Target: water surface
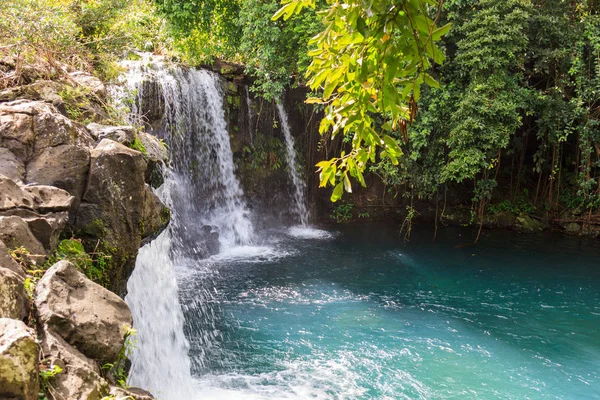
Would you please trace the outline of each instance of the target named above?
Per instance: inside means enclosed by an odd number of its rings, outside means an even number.
[[[448,228],[440,231],[433,242],[431,231],[414,231],[410,242],[405,243],[394,228],[378,225],[336,226],[336,235],[293,235],[293,231],[272,233],[264,248],[248,249],[202,262],[193,262],[178,269],[180,298],[185,318],[184,331],[191,345],[192,372],[197,382],[198,398],[241,399],[469,399],[589,399],[600,398],[600,248],[598,240],[569,238],[549,234],[527,235],[498,231],[484,234],[478,246],[472,246],[474,231]]]

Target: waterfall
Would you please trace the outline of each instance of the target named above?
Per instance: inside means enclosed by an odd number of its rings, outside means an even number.
[[[181,273],[194,270],[198,259],[251,244],[254,232],[240,184],[234,173],[234,165],[218,76],[212,72],[182,68],[159,61],[154,63],[145,55],[143,61],[126,62],[125,87],[111,87],[114,101],[131,109],[130,122],[150,127],[155,134],[167,141],[170,151],[170,166],[165,169],[165,182],[158,191],[159,196],[171,208],[171,222],[167,230],[151,243],[140,249],[134,271],[128,282],[128,293],[126,299],[134,318],[134,326],[138,331],[131,357],[132,363],[129,384],[149,389],[159,398],[167,400],[192,399],[196,390],[192,376],[192,362],[189,355],[190,346],[184,334],[184,314],[179,300],[180,290],[176,277]],[[209,309],[205,317],[207,326],[211,324]],[[207,332],[205,336],[209,341],[217,333]],[[216,241],[217,249],[210,248]]]
[[[305,184],[297,168],[296,159],[295,144],[288,121],[288,117],[282,103],[278,101],[276,104],[277,111],[280,119],[282,130],[284,134],[285,140],[286,159],[288,166],[290,177],[294,187],[293,197],[294,203],[294,210],[298,217],[302,226],[306,227],[310,219],[310,215],[305,200],[306,189]]]
[[[188,69],[162,62],[150,62],[143,60],[139,62],[128,62],[129,71],[126,76],[129,89],[135,96],[132,102],[130,119],[135,123],[143,124],[150,114],[158,114],[153,108],[162,108],[164,112],[157,134],[164,137],[170,147],[172,167],[189,189],[175,193],[174,204],[187,222],[185,236],[202,235],[198,231],[210,227],[218,231],[222,250],[238,245],[249,245],[255,234],[241,186],[235,174],[235,168],[223,105],[224,101],[217,74],[204,70]],[[189,233],[190,225],[194,225],[195,232]]]

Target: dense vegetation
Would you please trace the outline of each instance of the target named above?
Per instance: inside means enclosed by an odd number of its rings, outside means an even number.
[[[565,211],[591,220],[600,208],[600,3],[594,0],[447,0],[441,3],[430,0],[296,0],[292,1],[266,0],[22,0],[2,3],[0,17],[1,51],[27,60],[41,53],[47,62],[59,61],[97,71],[108,79],[118,73],[113,62],[136,48],[172,55],[195,65],[219,58],[244,64],[254,79],[253,90],[269,99],[276,99],[287,85],[307,84],[312,90],[309,101],[326,110],[320,132],[329,138],[338,134],[338,158],[319,164],[322,184],[334,183],[334,201],[342,195],[342,188],[351,189],[350,175],[361,183],[366,171],[380,176],[390,194],[437,202],[449,193],[478,212],[543,212],[555,218],[565,218]],[[2,77],[5,86],[17,77]]]

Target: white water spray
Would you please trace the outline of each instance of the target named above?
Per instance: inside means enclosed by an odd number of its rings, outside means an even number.
[[[149,110],[144,110],[144,104],[153,103],[164,109],[163,130],[170,147],[174,168],[186,181],[190,189],[182,194],[185,198],[178,197],[182,203],[189,203],[184,218],[197,225],[217,227],[222,249],[238,245],[248,245],[253,241],[254,231],[244,198],[244,194],[236,175],[223,103],[223,98],[217,74],[204,70],[185,69],[175,65],[170,65],[159,60],[153,63],[146,60],[126,63],[129,69],[125,79],[130,92],[134,91],[136,98],[131,107],[132,111],[130,119],[137,124],[142,124]],[[154,88],[154,93],[148,93],[149,88]],[[146,84],[153,81],[153,86]]]
[[[281,102],[277,101],[276,106],[281,123],[281,127],[284,135],[286,146],[286,156],[290,177],[294,186],[293,201],[294,199],[295,213],[298,215],[301,225],[305,227],[309,225],[310,215],[306,203],[306,186],[297,168],[296,159],[295,142],[293,136],[292,136],[287,114]]]
[[[240,184],[234,173],[234,166],[218,77],[211,72],[200,70],[188,70],[159,61],[153,63],[146,57],[140,62],[129,62],[125,82],[127,90],[113,88],[113,97],[122,103],[132,92],[135,98],[131,103],[130,122],[142,125],[158,115],[162,116],[158,133],[166,139],[171,151],[171,168],[165,170],[165,182],[159,191],[160,198],[172,209],[170,227],[151,243],[140,250],[134,271],[128,282],[128,294],[126,300],[133,314],[137,343],[133,351],[129,384],[146,388],[163,400],[192,399],[197,391],[192,374],[193,365],[189,355],[190,346],[184,334],[184,316],[179,299],[179,289],[176,277],[178,271],[196,263],[197,259],[207,255],[205,237],[212,235],[213,228],[219,231],[220,251],[231,251],[238,246],[247,247],[252,241],[254,233]],[[210,341],[217,333],[207,332],[204,336]],[[208,311],[205,317],[207,325],[214,316]]]

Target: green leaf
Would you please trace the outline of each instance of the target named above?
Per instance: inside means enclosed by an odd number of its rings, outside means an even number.
[[[432,34],[432,39],[435,41],[439,41],[442,37],[443,35],[447,34],[450,30],[453,24],[449,23],[439,28],[434,30]]]
[[[330,199],[333,203],[334,202],[338,201],[341,197],[343,193],[343,183],[341,182],[335,186]]]
[[[440,84],[432,77],[429,74],[425,73],[423,75],[424,82],[428,84],[430,86],[436,88],[440,88]]]
[[[298,5],[298,3],[296,2],[292,2],[285,5],[278,10],[271,18],[272,22],[278,19],[282,16],[283,16],[284,21],[289,19],[294,13],[295,10]]]

